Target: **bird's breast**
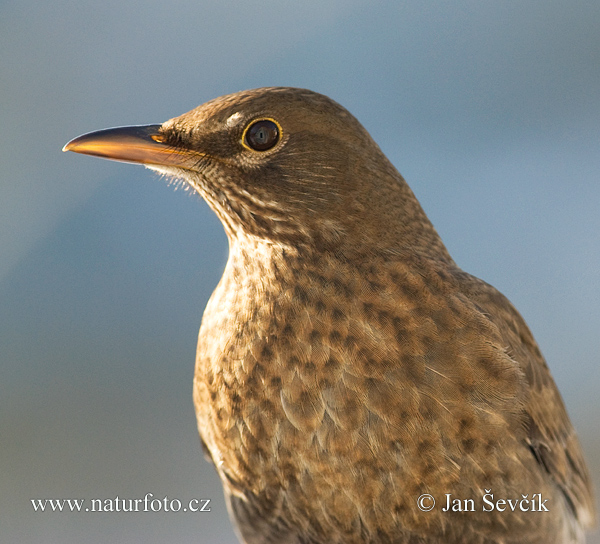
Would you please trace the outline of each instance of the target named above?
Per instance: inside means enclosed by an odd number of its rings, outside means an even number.
[[[406,527],[434,523],[434,515],[424,519],[414,507],[414,498],[432,488],[455,490],[468,470],[480,470],[483,462],[491,479],[500,470],[493,454],[513,422],[507,420],[519,390],[519,377],[510,360],[496,362],[503,366],[502,391],[490,391],[489,399],[482,396],[480,381],[485,378],[485,360],[498,360],[493,328],[482,319],[458,320],[454,316],[465,312],[460,297],[434,287],[449,284],[424,277],[426,271],[404,263],[371,265],[360,268],[297,254],[264,263],[245,259],[231,261],[205,312],[199,340],[195,384],[195,401],[200,432],[226,485],[236,494],[275,497],[284,494],[289,508],[307,514],[315,508],[310,499],[316,497],[342,525],[345,519],[371,520],[374,527],[398,522],[388,516],[392,503]],[[483,454],[484,461],[465,462]]]

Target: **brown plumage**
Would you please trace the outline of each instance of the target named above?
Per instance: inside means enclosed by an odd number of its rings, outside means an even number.
[[[548,368],[525,322],[507,299],[490,285],[458,269],[407,184],[358,121],[334,101],[310,91],[290,88],[265,88],[223,96],[164,124],[102,131],[75,139],[65,149],[139,163],[181,179],[200,193],[221,219],[230,241],[230,255],[224,274],[205,310],[199,337],[194,384],[194,400],[201,439],[220,476],[241,539],[248,544],[582,543],[584,529],[592,524],[595,514],[589,478],[578,442]],[[490,509],[482,496],[489,492],[497,499],[529,500],[502,512]],[[474,511],[444,511],[447,494],[463,501],[473,499]],[[433,511],[421,511],[416,500],[427,492],[438,501]]]

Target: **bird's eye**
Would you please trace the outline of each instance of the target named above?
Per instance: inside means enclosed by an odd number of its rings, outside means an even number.
[[[243,141],[246,146],[255,151],[265,151],[270,149],[276,145],[280,138],[280,129],[278,124],[272,120],[268,119],[263,119],[254,122],[248,126],[244,132]]]

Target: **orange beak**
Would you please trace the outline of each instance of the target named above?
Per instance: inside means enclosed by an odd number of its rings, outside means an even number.
[[[171,166],[183,168],[191,168],[197,161],[201,154],[197,152],[175,148],[164,143],[164,137],[160,131],[161,125],[151,125],[129,126],[112,128],[88,133],[80,136],[70,141],[63,147],[63,151],[71,151],[117,161],[150,165]]]

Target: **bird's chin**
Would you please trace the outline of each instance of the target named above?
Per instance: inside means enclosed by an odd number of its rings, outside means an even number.
[[[181,178],[183,169],[169,166],[162,165],[148,164],[144,164],[145,167],[149,169],[159,173],[162,175],[169,177],[174,177]]]
[[[187,182],[191,174],[190,170],[186,168],[166,165],[150,164],[144,164],[145,167],[158,173],[165,177],[171,181],[178,181]]]
[[[187,191],[189,190],[197,192],[197,188],[193,184],[189,182],[189,170],[182,168],[162,165],[148,164],[143,164],[146,168],[158,173],[165,179],[166,179],[169,185],[174,187],[183,189]]]

